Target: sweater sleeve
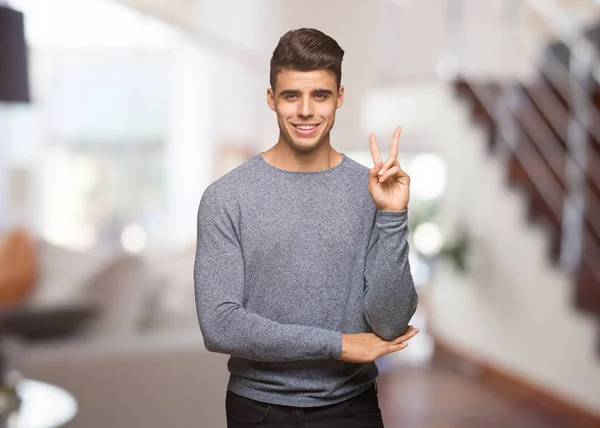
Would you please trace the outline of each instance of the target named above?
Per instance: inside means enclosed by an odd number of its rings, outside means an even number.
[[[368,249],[365,268],[365,286],[364,307],[366,320],[376,334],[386,340],[390,340],[403,334],[407,328],[410,320],[416,310],[418,302],[418,296],[414,286],[408,258],[409,252],[407,218],[407,210],[398,212],[390,211],[384,211],[377,209]]]
[[[227,354],[255,361],[278,362],[317,359],[337,359],[341,354],[341,332],[300,325],[282,324],[246,310],[243,305],[244,277],[244,261],[241,247],[234,227],[239,221],[237,209],[227,209],[227,203],[217,196],[210,185],[202,196],[199,207],[197,222],[197,241],[194,272],[196,306],[200,328],[206,348],[210,351]]]

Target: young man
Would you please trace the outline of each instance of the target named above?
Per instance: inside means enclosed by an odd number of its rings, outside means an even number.
[[[341,84],[341,64],[344,52],[332,38],[315,29],[298,29],[284,34],[273,53],[267,102],[276,114],[280,132],[277,143],[209,185],[201,198],[198,215],[198,237],[194,276],[199,323],[207,350],[231,355],[227,366],[230,372],[226,402],[228,427],[272,427],[343,428],[383,426],[376,391],[377,357],[406,348],[406,341],[419,331],[407,325],[419,302],[408,264],[407,213],[409,178],[396,161],[401,128],[395,130],[388,158],[383,163],[373,134],[369,142],[375,166],[370,170],[330,147],[330,132],[335,120],[335,112],[343,104],[344,90]]]

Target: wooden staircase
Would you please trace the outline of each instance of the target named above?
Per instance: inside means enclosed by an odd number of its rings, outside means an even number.
[[[568,144],[569,121],[573,113],[567,73],[550,79],[543,68],[536,82],[527,84],[516,83],[511,85],[492,82],[471,81],[462,77],[454,80],[455,93],[470,106],[472,121],[486,130],[488,147],[490,155],[505,156],[507,168],[506,177],[510,186],[520,189],[527,196],[529,220],[533,222],[542,222],[551,233],[551,250],[550,259],[555,263],[560,263],[560,255],[563,250],[563,209],[568,193],[568,163],[571,159]],[[584,185],[585,203],[585,219],[583,225],[582,248],[574,275],[573,303],[580,309],[597,316],[600,324],[600,113],[600,85],[595,81],[589,93],[589,99],[593,114],[590,121],[591,126],[586,133],[588,146]],[[506,111],[516,131],[507,139]],[[505,94],[509,94],[515,102],[509,103]]]

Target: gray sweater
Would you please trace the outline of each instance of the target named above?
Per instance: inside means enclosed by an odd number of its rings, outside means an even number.
[[[345,156],[339,164],[326,170],[314,172],[293,172],[273,167],[258,154],[209,185],[202,196],[199,207],[197,245],[194,272],[196,303],[200,327],[206,348],[210,351],[231,355],[228,364],[230,375],[228,389],[240,395],[264,402],[301,407],[326,405],[340,402],[365,390],[379,374],[375,363],[358,364],[340,361],[342,333],[373,332],[385,339],[397,337],[405,331],[418,302],[408,262],[407,212],[378,211],[367,188],[368,168]]]

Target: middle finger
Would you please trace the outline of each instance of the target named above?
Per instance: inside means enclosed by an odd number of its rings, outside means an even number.
[[[399,139],[402,131],[402,127],[398,126],[395,130],[393,135],[392,142],[390,146],[389,155],[390,157],[397,158],[398,152]]]

